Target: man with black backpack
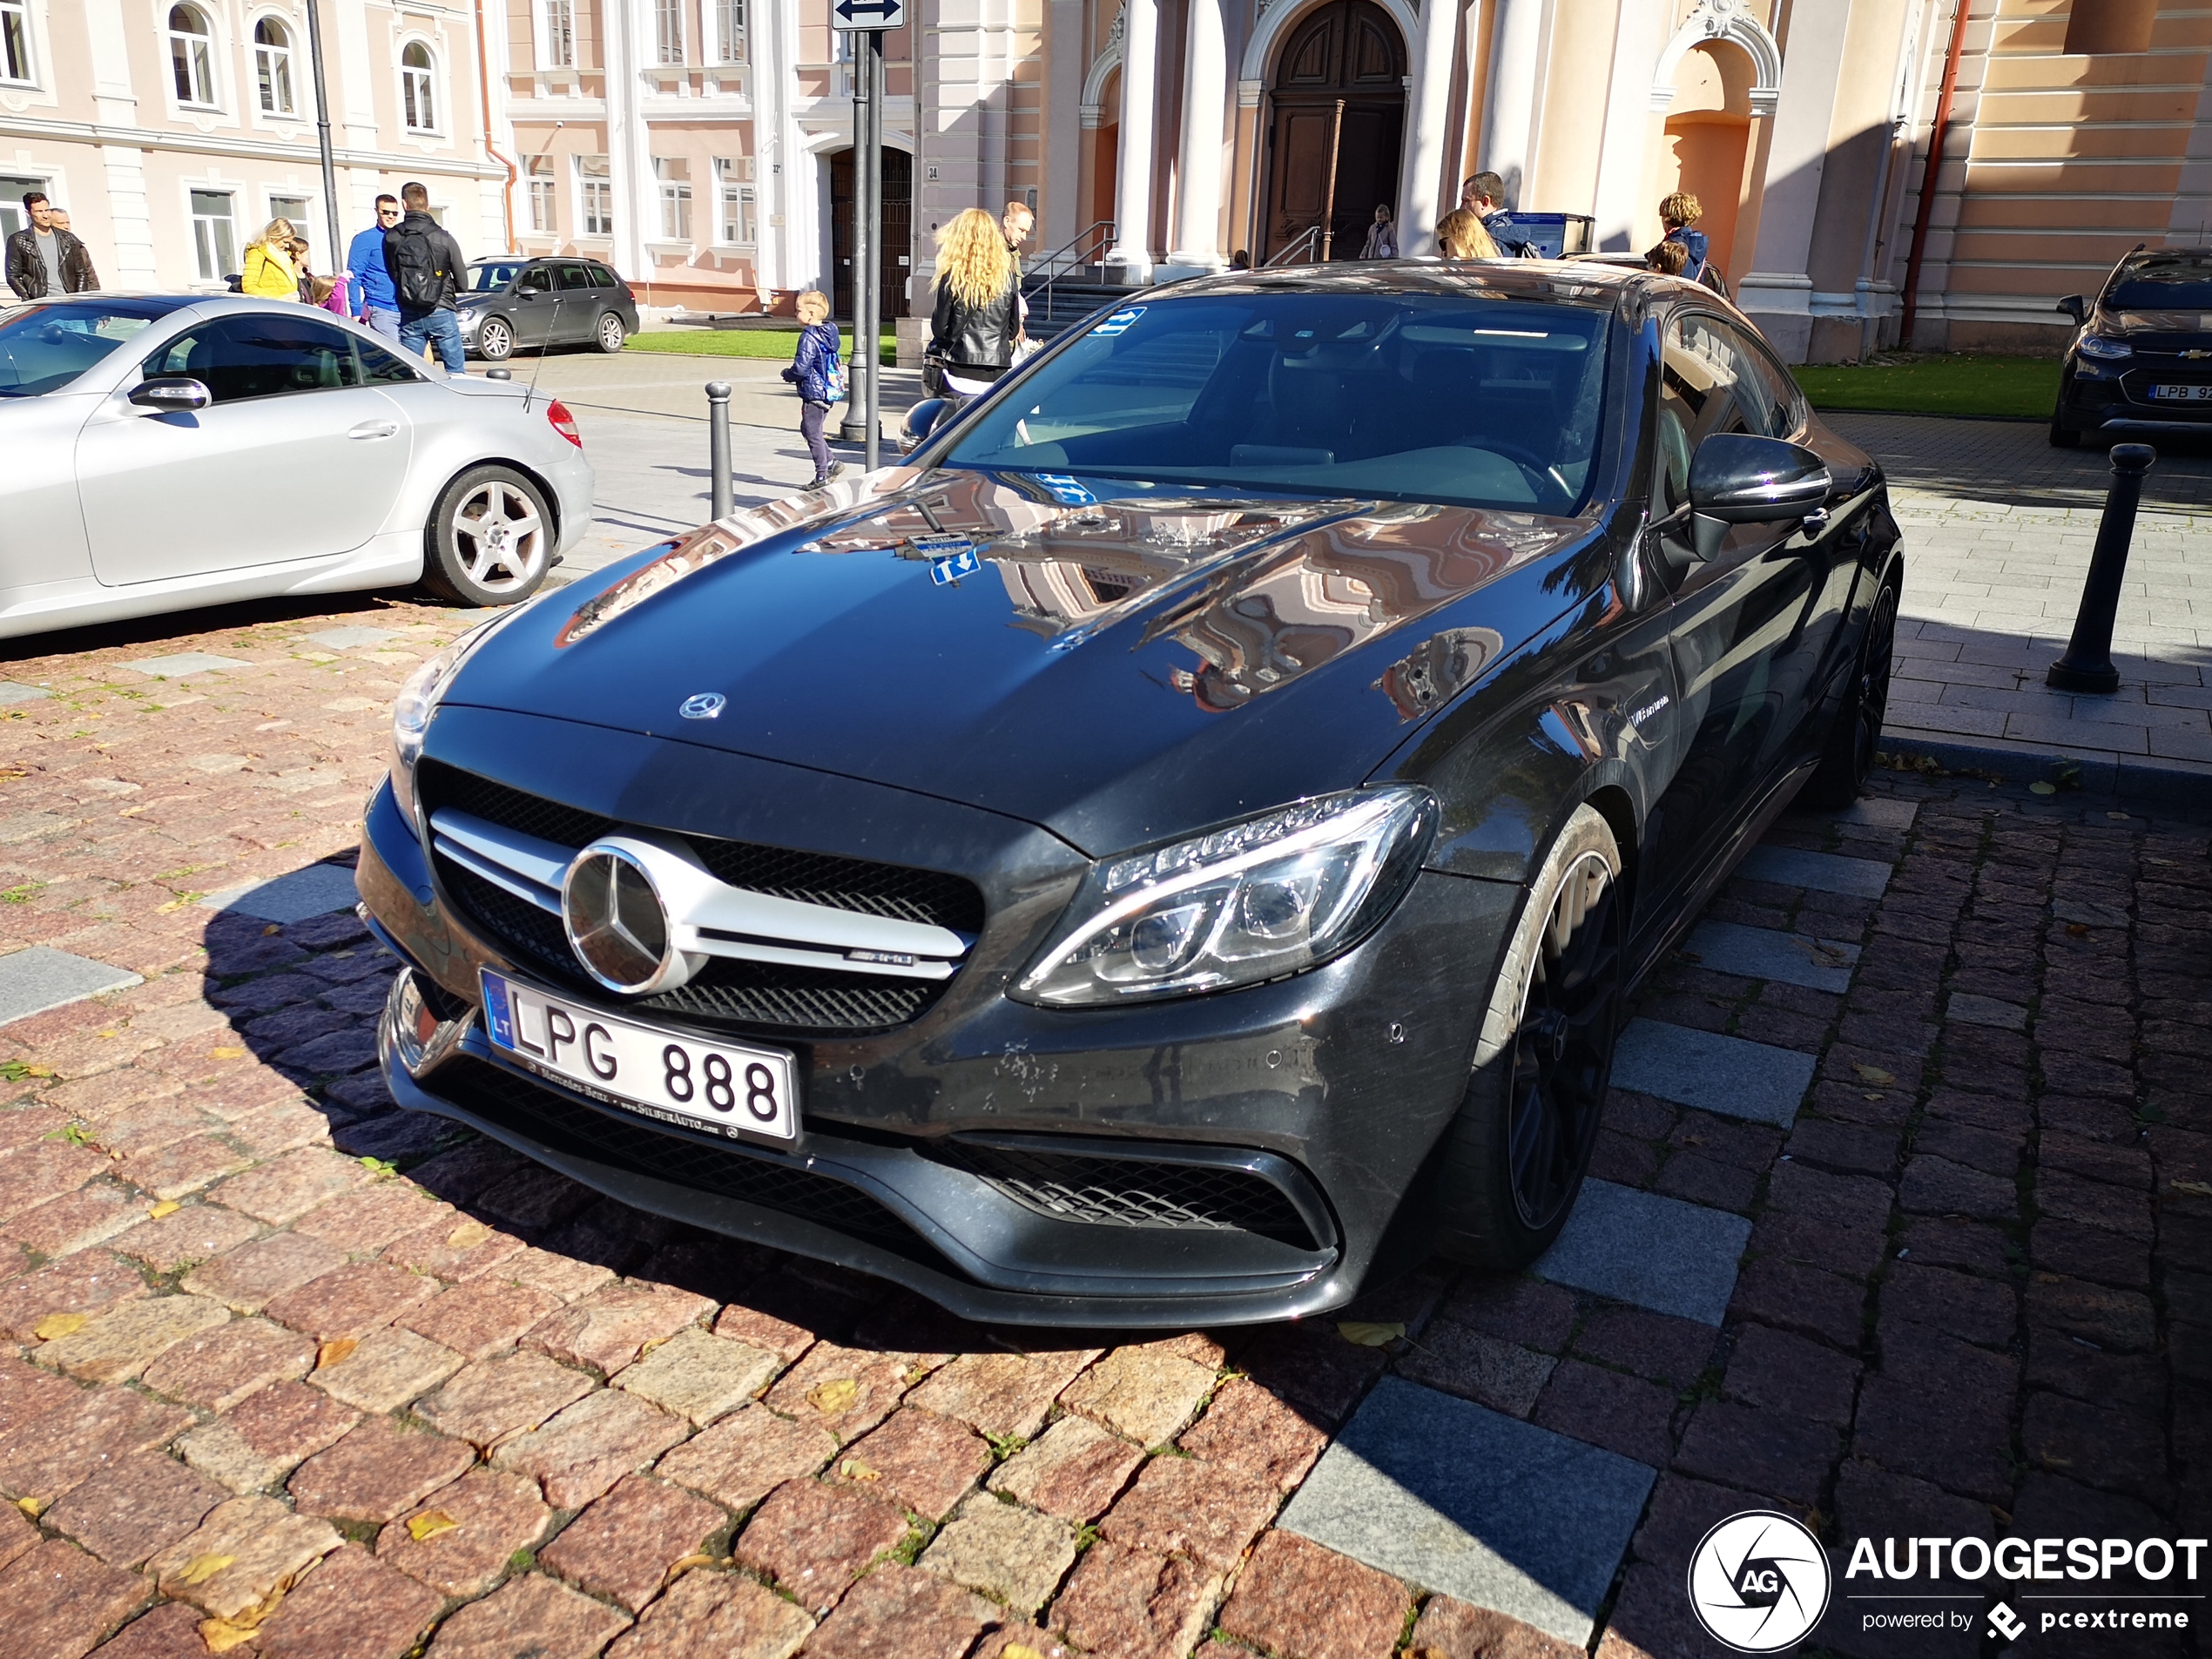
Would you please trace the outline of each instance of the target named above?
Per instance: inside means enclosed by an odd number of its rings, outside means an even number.
[[[396,295],[401,320],[399,340],[404,352],[420,357],[427,343],[435,344],[440,361],[450,374],[465,372],[465,349],[455,305],[467,265],[457,242],[429,215],[428,189],[418,181],[404,184],[400,195],[404,212],[401,223],[384,233],[384,260]]]

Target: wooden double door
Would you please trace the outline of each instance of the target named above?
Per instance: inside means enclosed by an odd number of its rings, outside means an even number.
[[[1283,49],[1271,90],[1264,213],[1258,259],[1261,262],[1290,246],[1315,226],[1325,226],[1330,260],[1356,259],[1364,246],[1378,204],[1396,209],[1405,100],[1406,48],[1396,24],[1372,0],[1332,0],[1305,17]]]
[[[912,268],[912,155],[906,152],[885,148],[880,152],[882,172],[881,246],[880,253],[881,320],[887,322],[907,314],[907,285]],[[849,148],[832,154],[830,166],[833,289],[831,297],[834,316],[843,320],[853,317],[853,259],[856,207],[855,152]]]

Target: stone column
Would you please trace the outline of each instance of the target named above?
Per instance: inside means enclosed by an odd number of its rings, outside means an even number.
[[[1048,18],[1046,83],[1049,91],[1043,133],[1044,161],[1037,253],[1048,253],[1066,244],[1082,229],[1077,219],[1082,169],[1082,125],[1070,126],[1067,111],[1080,110],[1085,70],[1082,0],[1049,0],[1045,10]]]
[[[1224,270],[1227,264],[1219,249],[1224,125],[1229,98],[1222,0],[1189,0],[1184,69],[1184,97],[1178,154],[1177,214],[1171,252],[1161,273],[1163,280]]]
[[[1115,210],[1116,240],[1106,256],[1109,279],[1137,287],[1153,280],[1153,262],[1150,246],[1153,174],[1157,60],[1158,48],[1157,0],[1125,0]]]
[[[1399,249],[1406,257],[1435,253],[1434,229],[1440,214],[1441,182],[1451,125],[1450,95],[1460,14],[1453,0],[1426,0],[1421,10],[1406,105],[1399,218]],[[1449,203],[1456,206],[1456,191]]]
[[[1753,268],[1737,283],[1737,300],[1789,363],[1805,362],[1812,334],[1811,256],[1851,10],[1848,3],[1794,6],[1784,49],[1783,78],[1771,131]]]
[[[1497,0],[1494,18],[1487,94],[1485,101],[1477,168],[1499,172],[1505,181],[1505,203],[1509,208],[1521,206],[1521,188],[1533,159],[1533,132],[1539,91],[1543,0]]]

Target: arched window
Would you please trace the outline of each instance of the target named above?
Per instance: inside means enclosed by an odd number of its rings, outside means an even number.
[[[172,7],[168,17],[168,34],[175,96],[181,105],[212,108],[216,102],[212,63],[212,30],[205,16],[194,6],[180,4]]]
[[[273,18],[262,18],[254,27],[254,57],[260,107],[266,113],[287,116],[295,113],[290,64],[292,50],[289,36],[283,24]]]
[[[401,62],[401,82],[404,124],[409,132],[429,132],[436,131],[435,110],[433,90],[433,60],[428,48],[420,42],[412,42],[403,48]]]

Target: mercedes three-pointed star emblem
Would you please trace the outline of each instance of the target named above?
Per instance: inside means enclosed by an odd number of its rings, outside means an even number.
[[[596,846],[585,848],[570,865],[563,881],[562,914],[564,929],[577,960],[597,981],[619,993],[636,995],[668,987],[680,969],[681,958],[671,950],[672,929],[663,901],[642,864],[617,846]]]

